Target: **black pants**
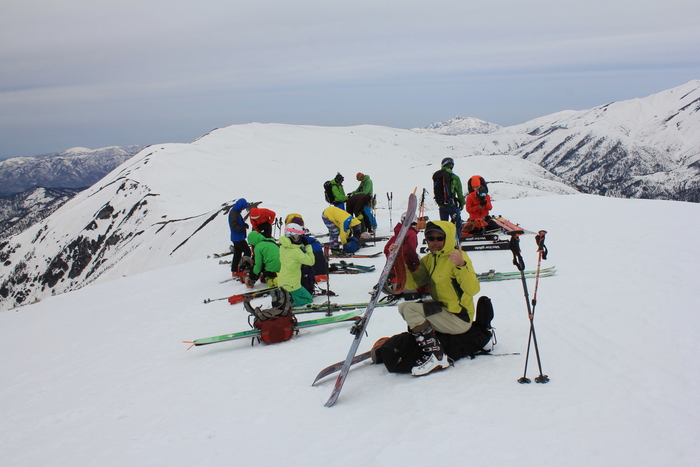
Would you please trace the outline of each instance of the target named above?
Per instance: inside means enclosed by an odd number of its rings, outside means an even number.
[[[234,251],[231,266],[231,271],[236,272],[242,256],[251,256],[251,252],[250,248],[248,244],[245,240],[241,240],[233,243],[234,247]]]

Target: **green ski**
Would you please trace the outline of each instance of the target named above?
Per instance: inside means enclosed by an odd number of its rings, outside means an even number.
[[[198,346],[239,339],[249,337],[254,337],[260,334],[257,329],[251,329],[251,330],[232,333],[206,338],[197,339],[193,341],[184,341],[182,342],[187,343]],[[296,329],[340,322],[345,321],[353,321],[361,312],[351,312],[342,315],[315,319],[298,322],[295,326]]]

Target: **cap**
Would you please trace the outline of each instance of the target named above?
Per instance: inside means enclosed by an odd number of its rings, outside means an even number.
[[[437,232],[443,234],[441,235],[446,235],[444,231],[438,226],[432,222],[429,222],[426,227],[425,232],[426,236],[429,232]]]

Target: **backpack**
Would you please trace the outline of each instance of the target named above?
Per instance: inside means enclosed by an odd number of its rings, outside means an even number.
[[[335,198],[333,192],[333,184],[331,180],[324,182],[324,186],[323,184],[324,189],[325,199],[329,204],[335,204]]]
[[[259,307],[253,308],[250,304],[250,297],[245,297],[244,302],[245,309],[250,312],[254,319],[252,327],[259,330],[258,340],[268,344],[282,342],[291,339],[295,332],[296,318],[292,312],[293,302],[288,291],[279,288],[271,291],[270,295],[272,299],[272,308],[266,309]]]
[[[483,296],[478,299],[476,318],[470,329],[466,333],[456,335],[440,333],[436,331],[436,335],[445,352],[451,359],[456,360],[467,356],[473,358],[480,353],[488,353],[491,349],[485,350],[484,348],[493,337],[493,330],[491,326],[491,322],[494,316],[493,308],[490,298]],[[414,337],[410,332],[404,332],[393,336],[383,343],[377,352],[388,371],[394,373],[410,373],[417,360],[423,355]]]
[[[452,180],[452,173],[444,169],[440,169],[434,173],[432,177],[433,181],[434,199],[439,206],[448,206],[453,204],[454,195],[451,184]]]

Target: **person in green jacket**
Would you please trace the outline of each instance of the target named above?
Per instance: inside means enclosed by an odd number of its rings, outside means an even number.
[[[266,283],[268,287],[277,287],[277,277],[280,270],[280,248],[274,239],[267,238],[261,232],[253,231],[248,234],[247,240],[254,252],[254,264],[249,274],[247,285],[251,289],[259,278]]]
[[[313,302],[313,297],[309,291],[301,285],[301,269],[302,265],[314,266],[315,262],[315,256],[312,247],[306,244],[303,236],[305,232],[303,228],[299,224],[291,223],[285,227],[285,235],[279,238],[280,248],[280,258],[281,266],[278,278],[278,286],[289,292],[293,300],[295,306],[305,305]]]
[[[349,197],[345,193],[343,185],[344,178],[339,171],[331,182],[331,189],[333,196],[333,205],[341,209],[345,210],[345,203]]]
[[[447,188],[449,197],[448,199],[438,198],[439,193],[436,193],[436,202],[438,202],[440,219],[444,221],[450,220],[456,225],[456,234],[461,236],[462,226],[461,211],[465,205],[465,198],[460,177],[453,172],[454,166],[454,160],[450,157],[446,157],[441,162],[441,170],[436,172],[433,176],[434,183],[437,175],[445,173],[449,174],[449,187]]]
[[[448,359],[435,335],[435,331],[447,334],[462,334],[469,330],[475,317],[475,309],[473,297],[479,292],[480,286],[470,258],[458,248],[455,225],[448,221],[433,221],[426,224],[425,235],[430,253],[423,257],[417,270],[410,274],[418,287],[429,285],[432,299],[422,302],[404,302],[399,304],[399,312],[406,322],[423,353],[412,370],[412,375],[419,376],[450,366]]]
[[[349,196],[352,194],[368,194],[373,197],[373,183],[369,176],[365,174],[358,172],[356,176],[356,180],[360,181],[360,184],[356,190],[348,195]]]

